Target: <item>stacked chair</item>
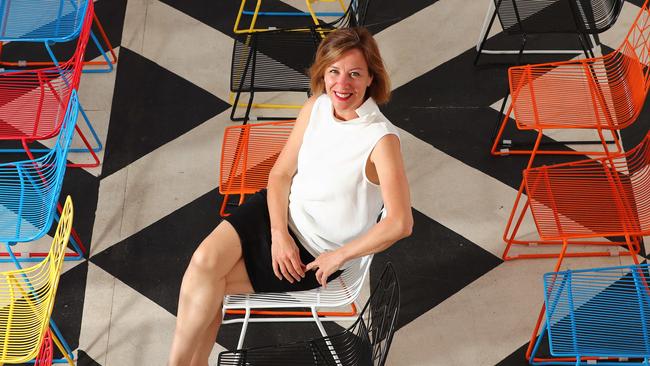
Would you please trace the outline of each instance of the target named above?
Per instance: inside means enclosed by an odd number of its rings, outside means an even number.
[[[63,225],[64,217],[72,215],[71,201],[62,209],[60,218],[57,214],[56,208],[59,198],[66,166],[66,159],[78,113],[78,102],[75,90],[69,100],[67,111],[54,147],[46,154],[38,158],[0,164],[0,241],[4,242],[7,252],[3,254],[9,257],[2,260],[12,262],[21,271],[23,262],[41,262],[43,255],[47,258],[51,255],[52,246],[49,253],[14,253],[12,248],[15,244],[35,241],[47,233],[55,219],[59,221],[59,228]],[[65,253],[69,234],[64,241],[61,257],[76,260],[83,260],[85,250],[80,247],[80,243],[70,240],[75,253]],[[54,322],[50,322],[50,327],[61,342],[61,346],[65,351],[64,356],[68,361],[73,358],[71,349],[60,333]],[[66,225],[71,225],[71,216]],[[0,312],[0,320],[4,319]],[[65,230],[71,231],[71,227]]]
[[[256,0],[254,10],[246,10],[247,0],[242,0],[240,6],[233,29],[234,33],[238,34],[243,33],[251,33],[259,31],[267,31],[267,28],[258,28],[256,24],[258,17],[310,17],[314,25],[319,25],[321,21],[318,17],[333,17],[337,18],[345,16],[346,8],[344,0],[316,0],[316,1],[326,3],[337,3],[340,7],[341,11],[335,12],[331,12],[315,11],[312,5],[315,1],[305,0],[308,12],[290,11],[261,11],[262,0]],[[244,17],[250,17],[249,25],[248,29],[240,28],[240,24]],[[352,0],[351,7],[356,6],[356,0]]]
[[[250,114],[251,108],[294,110],[300,109],[301,105],[259,103],[254,103],[254,94],[262,92],[300,92],[309,93],[309,78],[306,71],[312,62],[318,45],[328,32],[337,28],[364,25],[369,4],[368,0],[353,0],[342,16],[329,23],[320,21],[314,15],[314,24],[308,24],[294,28],[251,28],[245,31],[240,30],[236,22],[234,30],[237,35],[234,42],[231,67],[230,90],[230,102],[233,106],[231,113],[231,120],[246,123],[251,118]],[[296,117],[269,117],[257,116],[257,120],[269,120],[288,119]],[[241,93],[249,93],[248,103],[240,103]],[[245,107],[244,116],[237,116],[236,107]],[[244,0],[240,9],[239,18],[243,11]]]
[[[636,120],[643,106],[650,82],[646,68],[649,59],[648,48],[648,26],[650,19],[646,5],[644,10],[640,12],[623,42],[618,49],[602,57],[578,60],[512,67],[508,70],[510,90],[512,97],[512,103],[505,114],[492,145],[492,154],[497,155],[524,154],[608,154],[605,135],[609,133],[613,138],[618,153],[622,150],[616,131],[628,126]],[[596,131],[599,137],[598,143],[603,145],[603,149],[594,151],[548,150],[540,149],[543,133],[549,129],[586,129]],[[509,146],[505,149],[501,149],[504,145],[502,139],[505,128],[513,111],[518,129],[537,131],[537,138],[533,149],[516,149]]]
[[[0,364],[9,364],[24,363],[35,359],[35,364],[44,366],[52,364],[52,356],[53,352],[52,341],[63,354],[69,365],[75,366],[70,353],[53,321],[50,319],[59,282],[64,256],[72,225],[73,213],[72,200],[68,197],[65,203],[61,217],[48,255],[35,265],[29,268],[0,272],[0,344]]]
[[[353,325],[338,334],[302,341],[292,343],[222,352],[219,356],[218,366],[255,365],[281,366],[286,365],[335,365],[348,366],[363,365],[384,366],[396,326],[400,303],[399,284],[392,265],[388,263],[363,309]]]
[[[489,0],[489,7],[476,45],[477,53],[474,63],[476,65],[482,53],[499,54],[516,54],[520,56],[524,53],[551,54],[575,54],[583,52],[592,56],[591,48],[595,43],[594,36],[607,30],[615,23],[622,9],[624,0]],[[535,34],[551,34],[554,33],[562,33],[575,34],[581,46],[582,50],[525,50],[528,35]],[[496,18],[498,19],[503,30],[506,34],[521,37],[520,50],[506,50],[498,51],[484,49],[487,38]]]
[[[0,273],[0,341],[4,345],[0,351],[0,364],[33,362],[37,365],[49,365],[53,362],[66,362],[74,366],[74,355],[55,323],[50,319],[63,259],[81,260],[86,256],[86,250],[72,226],[72,200],[68,197],[63,208],[58,204],[66,167],[94,167],[100,164],[96,153],[102,149],[101,142],[80,105],[77,93],[82,72],[110,72],[117,58],[94,12],[94,2],[90,0],[18,0],[0,3],[0,53],[5,42],[33,43],[36,47],[44,46],[50,60],[0,60],[0,97],[0,140],[4,141],[3,147],[9,143],[17,144],[21,148],[2,148],[1,153],[25,153],[27,159],[15,160],[11,154],[0,165],[0,241],[5,242],[6,252],[0,254],[0,261],[13,263],[18,270]],[[59,222],[49,252],[15,253],[15,244],[33,242],[46,235],[55,221]],[[73,56],[63,62],[56,58],[54,45],[76,40]],[[68,164],[68,152],[89,152],[95,161],[90,164]],[[103,56],[104,61],[84,61],[87,45],[91,38]],[[83,117],[95,141],[94,148],[77,125],[78,114]],[[93,20],[112,56],[112,61],[102,47],[92,29]],[[75,131],[86,147],[74,149],[71,144]],[[53,360],[54,344],[61,351],[63,359]],[[22,269],[24,262],[38,262],[34,267]],[[69,243],[73,249],[72,253],[66,252]],[[84,70],[84,66],[106,66],[101,68],[90,67]],[[48,147],[32,146],[38,142]]]
[[[39,67],[46,66],[52,66],[58,63],[51,46],[55,44],[68,42],[78,37],[81,30],[81,26],[88,10],[86,0],[15,0],[2,2],[0,23],[2,27],[0,31],[0,55],[2,55],[2,47],[4,42],[33,42],[42,43],[51,59],[47,61],[25,60],[26,59],[16,61],[0,60],[0,66],[8,68],[31,66]],[[86,70],[86,72],[111,72],[114,65],[117,61],[117,57],[109,40],[97,16],[92,11],[90,14],[108,50],[103,48],[95,34],[91,31],[90,36],[104,60],[100,61],[87,61],[83,64],[90,66],[106,66],[102,68],[94,68]],[[110,60],[107,54],[107,50],[112,55]]]
[[[641,9],[621,47],[616,51],[600,58],[544,64],[512,67],[509,71],[513,100],[492,147],[492,153],[496,155],[515,154],[531,154],[527,169],[531,169],[536,155],[547,154],[611,156],[621,153],[622,147],[616,131],[633,123],[637,118],[643,106],[650,82],[646,65],[649,59],[648,44],[650,13],[647,2]],[[602,149],[593,151],[559,150],[544,150],[540,148],[545,129],[569,129],[595,130],[600,138]],[[518,128],[537,130],[537,137],[532,150],[496,151],[498,140],[507,122],[510,111],[514,111]],[[519,205],[525,193],[532,195],[530,181],[524,178],[521,185],[504,234],[504,239],[507,243],[504,259],[510,259],[508,252],[512,244],[529,244],[529,242],[516,240],[517,231],[529,206],[528,200],[521,209]],[[609,132],[615,140],[616,151],[610,151],[604,135]],[[514,219],[518,211],[522,211],[516,222]],[[638,242],[633,247],[638,251]],[[538,231],[543,232],[538,225]]]
[[[527,349],[526,357],[533,365],[628,365],[647,364],[650,351],[647,325],[650,307],[647,266],[638,263],[644,236],[650,234],[650,202],[648,198],[650,166],[650,132],[637,147],[624,153],[618,132],[636,121],[643,107],[650,83],[647,64],[650,60],[650,12],[647,0],[641,8],[621,46],[607,55],[578,60],[511,67],[508,72],[512,103],[505,115],[491,148],[492,155],[529,154],[530,158],[503,235],[506,244],[503,260],[534,258],[557,258],[553,272],[545,274],[545,300]],[[581,151],[564,149],[542,149],[544,132],[550,129],[557,130],[577,129],[595,131],[601,148]],[[624,267],[559,272],[565,257],[630,256],[635,265]],[[512,145],[502,149],[500,141],[512,112],[519,129],[536,131],[537,136],[532,149],[511,149]],[[575,10],[575,6],[589,5],[595,9],[609,9],[608,14],[593,12],[604,17],[591,19],[595,29],[602,24],[609,27],[621,8],[615,1],[604,2],[592,1],[567,1],[574,8],[567,10],[574,19],[578,13],[583,19],[588,12]],[[534,167],[534,158],[542,154],[593,156],[584,160]],[[535,246],[560,245],[560,251],[553,253],[511,254],[512,245],[528,245]],[[517,237],[524,218],[531,214],[539,239],[525,240]],[[541,342],[547,334],[552,358],[543,358],[538,355]],[[615,148],[610,148],[606,138],[610,134]],[[577,245],[595,249],[569,250]]]
[[[0,74],[0,98],[3,103],[0,109],[0,118],[6,119],[11,118],[6,128],[0,129],[0,140],[14,140],[21,141],[24,149],[28,152],[27,144],[34,141],[50,139],[57,135],[61,120],[60,116],[63,112],[71,91],[78,88],[88,41],[91,37],[99,45],[91,29],[95,17],[93,0],[50,0],[44,1],[23,0],[7,3],[6,15],[1,24],[6,33],[4,40],[43,43],[52,61],[36,63],[20,62],[17,66],[27,66],[27,68],[12,69]],[[89,152],[93,159],[93,163],[69,164],[73,167],[97,167],[100,163],[97,154],[103,147],[99,138],[84,110],[80,106],[80,111],[96,145],[92,146],[80,128],[76,127],[77,133],[86,148],[73,148],[70,152]],[[73,56],[65,62],[59,62],[50,44],[76,39],[77,43]],[[39,10],[33,22],[20,21],[29,7]],[[0,152],[22,152],[22,149],[1,149]],[[18,109],[23,109],[26,104],[30,106],[25,111],[17,113]],[[45,63],[45,68],[28,67],[35,64],[39,67]],[[46,149],[33,150],[33,152],[46,152]],[[112,68],[112,62],[107,62]]]
[[[650,337],[648,333],[648,326],[650,322],[650,274],[648,264],[639,265],[581,270],[571,270],[544,274],[544,295],[546,321],[542,327],[542,333],[534,346],[531,358],[533,365],[549,364],[549,360],[539,360],[535,357],[545,334],[547,334],[551,354],[558,358],[553,362],[576,365],[647,365],[650,361]]]
[[[353,0],[341,17],[332,23],[319,22],[314,15],[314,24],[292,29],[253,29],[254,25],[246,32],[239,32],[238,23],[243,14],[244,0],[235,25],[235,33],[239,33],[234,44],[230,88],[234,96],[231,119],[241,121],[243,125],[226,127],[221,151],[219,189],[224,196],[220,211],[221,216],[228,216],[226,210],[230,196],[239,194],[239,205],[243,202],[246,196],[267,187],[269,173],[285,144],[293,128],[295,120],[291,119],[269,122],[249,124],[251,108],[287,108],[287,105],[253,104],[253,95],[258,92],[309,92],[309,80],[307,69],[311,64],[320,41],[333,29],[364,24],[369,1]],[[367,256],[351,263],[341,276],[329,283],[327,287],[300,292],[247,294],[226,296],[223,304],[225,323],[243,323],[237,347],[242,349],[248,323],[253,322],[285,321],[294,322],[314,321],[323,337],[327,337],[322,321],[354,321],[358,315],[358,308],[355,303],[368,274],[372,256]],[[323,311],[322,308],[338,308],[350,305],[350,311]],[[248,104],[239,102],[241,93],[250,93]],[[237,107],[246,107],[243,117],[238,117],[234,114]],[[324,338],[322,342],[330,342],[329,338]],[[311,15],[318,14],[310,8]],[[259,12],[259,1],[255,12]]]

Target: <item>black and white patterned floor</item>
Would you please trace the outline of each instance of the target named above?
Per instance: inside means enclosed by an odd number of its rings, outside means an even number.
[[[229,119],[228,89],[234,20],[239,0],[97,0],[95,9],[120,57],[115,73],[83,75],[80,98],[106,144],[101,169],[68,169],[63,190],[75,199],[75,225],[92,253],[88,261],[66,264],[53,315],[79,356],[79,365],[165,365],[172,334],[181,278],[192,252],[203,237],[219,222],[217,176],[221,138]],[[523,352],[542,302],[541,274],[553,269],[554,260],[501,261],[501,236],[520,181],[527,157],[493,158],[489,153],[489,139],[507,83],[506,66],[491,64],[505,59],[485,55],[482,67],[474,67],[475,46],[489,0],[412,0],[406,1],[372,0],[369,20],[392,78],[394,97],[382,110],[401,131],[415,219],[414,234],[375,257],[370,276],[377,276],[386,261],[394,262],[402,288],[402,309],[388,365],[524,365]],[[249,330],[245,345],[259,345],[319,335],[315,325],[255,324]],[[604,52],[618,47],[642,1],[627,2],[616,25],[600,37]],[[625,147],[634,146],[648,130],[649,112],[645,109],[636,124],[622,132]],[[565,266],[573,268],[629,263],[629,258],[567,259]],[[239,326],[223,326],[213,354],[236,345]],[[577,47],[568,36],[532,38],[530,47]],[[271,8],[305,10],[303,0],[264,0]],[[519,43],[494,30],[491,45],[505,47]],[[526,56],[525,61],[568,59],[572,55]],[[534,234],[533,223],[525,222],[522,232]],[[286,97],[300,103],[304,94]],[[538,163],[556,162],[559,158],[543,158]],[[73,156],[72,161],[83,161],[86,156]],[[259,98],[281,99],[274,95]]]

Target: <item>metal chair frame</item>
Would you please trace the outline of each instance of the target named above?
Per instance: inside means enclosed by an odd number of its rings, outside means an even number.
[[[29,149],[29,143],[38,140],[50,139],[57,136],[62,120],[62,115],[66,109],[71,92],[77,89],[79,85],[83,64],[83,59],[92,23],[93,5],[92,0],[85,11],[75,53],[68,61],[46,68],[15,71],[0,73],[0,113],[6,114],[5,120],[6,124],[0,134],[0,140],[17,140],[22,142],[22,149],[8,148],[0,149],[0,152],[13,153],[26,152],[30,159],[34,159],[32,152],[47,153],[50,149]],[[94,159],[94,163],[69,163],[69,167],[95,167],[101,164],[96,153],[103,148],[100,140],[81,105],[80,112],[93,137],[97,146],[93,147],[79,127],[75,125],[76,131],[86,148],[71,148],[69,152],[89,152]]]
[[[650,320],[650,307],[649,268],[647,264],[638,265],[553,272],[544,275],[545,322],[533,348],[530,358],[530,365],[566,364],[577,365],[646,365],[650,362],[650,337],[648,331]],[[536,358],[541,342],[547,334],[551,353],[556,358],[543,360]]]
[[[322,38],[322,34],[314,27],[304,29],[276,30],[246,34],[234,39],[230,85],[232,107],[230,117],[231,121],[242,121],[246,124],[251,118],[251,108],[291,109],[300,109],[302,105],[253,103],[255,93],[262,92],[301,92],[310,95],[309,78],[306,73],[307,69],[313,60],[317,48]],[[284,42],[285,47],[290,48],[292,52],[292,60],[301,57],[297,65],[287,65],[280,59],[267,55],[265,51],[272,51],[280,57],[290,54],[279,49],[281,45],[276,42]],[[257,116],[255,120],[269,120],[290,119],[296,117],[269,117]],[[248,103],[240,103],[241,93],[249,93]],[[244,116],[236,117],[238,107],[245,107]],[[300,47],[302,52],[296,52],[295,47]],[[299,66],[303,70],[297,70],[292,66]]]
[[[44,365],[51,364],[51,342],[48,349],[39,349],[42,344],[47,348],[52,339],[64,356],[64,360],[70,365],[74,366],[74,356],[55,324],[50,317],[53,309],[55,296],[58,285],[64,257],[72,226],[73,214],[72,198],[67,197],[57,229],[48,255],[40,260],[38,264],[24,269],[17,263],[19,269],[0,273],[0,302],[6,305],[0,308],[2,315],[0,325],[0,339],[3,345],[0,349],[0,363],[21,363],[35,359],[37,365]],[[49,336],[48,325],[51,332],[51,340],[48,340]]]
[[[339,3],[342,11],[340,12],[318,12],[313,10],[312,0],[305,0],[308,11],[306,12],[288,12],[260,11],[263,0],[257,0],[254,11],[244,10],[247,2],[247,0],[242,0],[240,6],[233,28],[233,32],[236,34],[246,34],[263,31],[268,31],[268,28],[256,28],[256,23],[258,16],[298,17],[311,17],[314,26],[318,26],[322,24],[318,17],[335,17],[340,18],[345,17],[349,10],[355,11],[358,0],[352,0],[347,8],[345,5],[344,0],[317,0],[315,1],[328,2],[334,2]],[[243,15],[248,16],[252,16],[248,29],[244,29],[240,28],[240,23]]]
[[[11,247],[17,243],[30,242],[38,239],[45,235],[51,227],[54,220],[59,220],[57,213],[58,201],[65,173],[67,153],[71,142],[78,114],[78,101],[76,91],[73,91],[69,101],[67,111],[58,137],[54,147],[47,154],[34,159],[11,162],[0,164],[0,232],[0,242],[6,242],[7,253],[0,253],[0,262],[12,262],[18,266],[20,262],[36,262],[41,260],[47,253],[34,252],[25,254],[19,253],[14,254]],[[86,251],[81,242],[73,237],[70,242],[75,253],[66,253],[66,259],[73,260],[82,260]]]
[[[254,322],[309,322],[314,321],[323,336],[327,336],[321,321],[353,321],[358,314],[355,303],[369,270],[372,260],[372,256],[366,256],[350,262],[340,276],[329,282],[326,288],[320,287],[311,290],[303,291],[275,293],[259,293],[235,295],[228,295],[224,298],[223,309],[224,315],[230,310],[241,310],[237,313],[243,313],[244,318],[225,319],[222,324],[243,323],[238,342],[237,349],[242,349],[248,323]],[[353,304],[351,313],[331,312],[319,312],[318,308],[333,308],[347,306]],[[259,309],[289,309],[292,308],[309,308],[310,312],[298,311],[281,311],[273,310],[265,311]],[[272,315],[269,317],[250,317],[253,315]],[[282,317],[276,315],[287,315]]]
[[[3,2],[0,7],[0,56],[2,52],[2,43],[7,42],[28,42],[43,43],[52,61],[38,61],[20,60],[13,62],[0,60],[0,66],[9,67],[45,67],[59,64],[51,49],[52,44],[72,41],[80,36],[84,17],[88,9],[88,0],[15,0]],[[94,32],[90,30],[90,37],[102,56],[103,61],[85,61],[83,65],[94,66],[107,66],[100,69],[85,69],[84,72],[91,73],[105,73],[112,72],[117,61],[117,57],[101,23],[94,12],[90,12],[91,16],[107,49],[103,48]],[[107,51],[111,54],[111,58],[107,56]],[[25,19],[32,19],[31,23]]]
[[[224,196],[219,214],[223,217],[229,216],[226,210],[231,195],[239,195],[239,206],[243,203],[246,195],[255,193],[267,186],[269,173],[286,142],[295,124],[295,120],[290,121],[268,122],[226,127],[224,134],[220,162],[219,192]]]
[[[606,155],[610,153],[604,133],[611,133],[617,153],[622,151],[618,130],[625,128],[636,120],[643,106],[650,84],[650,75],[645,65],[650,60],[648,30],[650,16],[647,0],[640,10],[625,39],[617,50],[602,57],[513,67],[509,68],[509,86],[512,102],[495,133],[491,151],[492,155],[531,154],[583,155]],[[591,151],[540,149],[542,136],[545,129],[587,129],[596,131],[603,149]],[[512,144],[504,148],[502,137],[510,116],[514,111],[517,127],[521,130],[537,130],[537,139],[532,149],[512,149]],[[564,141],[560,143],[573,144],[577,141]],[[505,98],[501,110],[503,111],[506,102]],[[564,101],[560,104],[556,104],[559,99]]]
[[[592,27],[585,26],[584,21],[579,21],[580,17],[580,12],[575,2],[579,2],[582,0],[567,0],[576,28],[574,29],[560,29],[554,30],[546,29],[542,31],[528,28],[523,26],[522,17],[534,14],[520,14],[517,4],[517,0],[488,0],[488,7],[476,45],[477,54],[473,64],[477,64],[481,54],[579,54],[584,52],[594,58],[593,49],[598,43],[594,35],[605,31],[611,27],[617,19],[622,7],[624,0],[614,0],[615,3],[610,12],[604,12],[610,16],[604,17],[605,24],[599,26],[594,18]],[[581,50],[524,50],[527,35],[536,33],[576,33],[581,46]],[[506,33],[522,35],[522,44],[519,50],[489,50],[484,48],[486,42],[494,22],[498,16]],[[517,27],[514,31],[511,26],[504,26],[504,21],[501,17],[498,10],[504,2],[512,2]],[[553,5],[546,1],[538,4],[532,3],[533,10],[542,11],[546,7]]]

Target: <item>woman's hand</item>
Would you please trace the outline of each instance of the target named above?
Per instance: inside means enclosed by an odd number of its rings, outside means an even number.
[[[281,280],[285,277],[291,284],[295,281],[300,281],[304,276],[305,266],[301,261],[298,248],[293,239],[288,232],[281,233],[272,233],[272,244],[271,249],[273,270],[277,278]]]
[[[321,254],[313,261],[306,266],[306,270],[311,270],[317,268],[315,275],[318,282],[321,286],[326,287],[328,277],[338,270],[342,266],[345,261],[340,251],[336,250],[335,251],[325,252]]]

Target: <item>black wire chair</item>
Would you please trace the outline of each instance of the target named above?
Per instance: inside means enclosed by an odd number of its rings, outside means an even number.
[[[234,96],[230,118],[234,121],[242,121],[246,123],[249,119],[255,93],[260,92],[303,92],[308,93],[310,81],[307,70],[313,61],[316,50],[322,38],[322,32],[317,31],[316,27],[301,29],[283,29],[239,35],[235,38],[232,57],[230,84],[230,89]],[[241,93],[250,93],[247,104],[240,103]],[[244,116],[236,116],[237,107],[245,107]],[[283,119],[278,117],[268,118],[258,117],[257,120],[272,119]]]
[[[391,262],[385,268],[378,283],[372,292],[369,299],[354,324],[344,331],[335,335],[300,342],[220,352],[218,366],[270,366],[303,365],[343,366],[364,365],[383,366],[386,360],[395,329],[400,303],[399,284]]]
[[[230,117],[231,121],[241,121],[245,124],[250,118],[251,108],[298,109],[301,105],[257,104],[253,103],[255,93],[262,92],[304,92],[309,95],[310,82],[308,74],[308,69],[313,62],[317,47],[327,34],[335,29],[359,26],[365,26],[370,0],[353,0],[343,16],[330,23],[322,22],[318,24],[300,28],[276,29],[237,35],[234,41],[232,57],[230,81],[230,90],[235,99],[231,101],[232,107]],[[295,116],[285,117],[269,117],[257,116],[257,120],[295,119]],[[249,93],[248,103],[240,103],[241,93]],[[243,116],[237,116],[237,107],[246,107]]]
[[[476,65],[484,49],[485,44],[494,21],[497,16],[504,32],[510,35],[518,35],[522,36],[521,45],[518,53],[518,64],[524,50],[528,34],[559,33],[567,33],[576,34],[584,53],[589,57],[594,57],[588,36],[601,33],[612,27],[619,15],[625,0],[494,0],[494,11],[487,27],[483,31],[481,40],[478,46],[477,53],[474,63]]]

